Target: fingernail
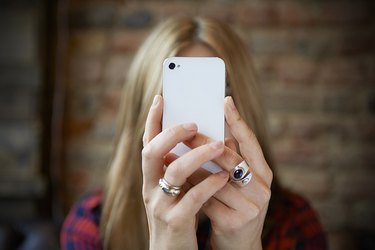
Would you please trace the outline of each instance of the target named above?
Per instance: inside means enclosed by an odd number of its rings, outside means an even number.
[[[228,98],[228,102],[230,107],[233,111],[236,111],[236,108],[232,97],[230,95]]]
[[[223,142],[219,141],[216,141],[209,144],[213,149],[219,149],[223,147]]]
[[[188,123],[183,125],[184,129],[188,130],[189,131],[196,131],[197,129],[197,125],[194,123]]]
[[[222,171],[218,173],[219,176],[223,178],[228,178],[229,175],[228,172],[224,171]]]
[[[159,95],[155,95],[154,99],[153,100],[152,106],[155,106],[159,103],[160,97]]]

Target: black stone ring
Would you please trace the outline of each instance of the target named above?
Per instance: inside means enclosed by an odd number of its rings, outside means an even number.
[[[250,181],[252,177],[252,174],[249,169],[249,166],[245,160],[243,161],[232,169],[230,173],[230,175],[231,181],[242,187],[247,185]]]

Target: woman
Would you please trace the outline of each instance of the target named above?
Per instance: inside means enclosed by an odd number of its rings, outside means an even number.
[[[267,137],[264,113],[254,71],[245,45],[229,27],[219,21],[207,18],[178,17],[170,19],[156,27],[139,50],[130,68],[121,104],[115,153],[112,160],[104,192],[97,192],[84,197],[72,210],[65,221],[62,231],[62,249],[69,249],[211,249],[326,249],[326,241],[320,225],[313,210],[301,197],[281,189],[271,170],[274,165]],[[162,63],[166,57],[177,56],[217,56],[225,61],[227,73],[227,96],[225,100],[225,116],[232,138],[227,138],[225,144],[213,141],[198,132],[195,124],[183,124],[164,131],[160,127],[164,99],[160,96]],[[247,185],[238,185],[231,180],[232,176],[229,172],[242,162],[249,167],[252,177]],[[220,173],[210,174],[200,169],[201,164],[212,159],[224,169]],[[168,153],[177,142],[183,142],[193,149],[181,157]]]

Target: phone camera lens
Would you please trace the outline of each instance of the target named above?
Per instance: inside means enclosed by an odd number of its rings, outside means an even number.
[[[172,71],[176,66],[175,63],[170,63],[169,66],[169,67]]]

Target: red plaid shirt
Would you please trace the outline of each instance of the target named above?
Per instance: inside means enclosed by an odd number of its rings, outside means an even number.
[[[272,220],[274,224],[264,240],[263,247],[266,250],[288,250],[292,249],[299,250],[323,250],[327,249],[326,239],[321,226],[314,211],[305,200],[296,194],[288,193],[287,198],[277,207],[277,211],[272,216]],[[100,213],[102,200],[102,192],[94,192],[82,198],[72,209],[66,218],[61,231],[61,248],[68,250],[79,250],[83,249],[92,250],[97,250],[102,249],[99,230]],[[199,249],[207,249],[206,243],[209,236],[210,227],[209,220],[199,226],[197,234]]]

